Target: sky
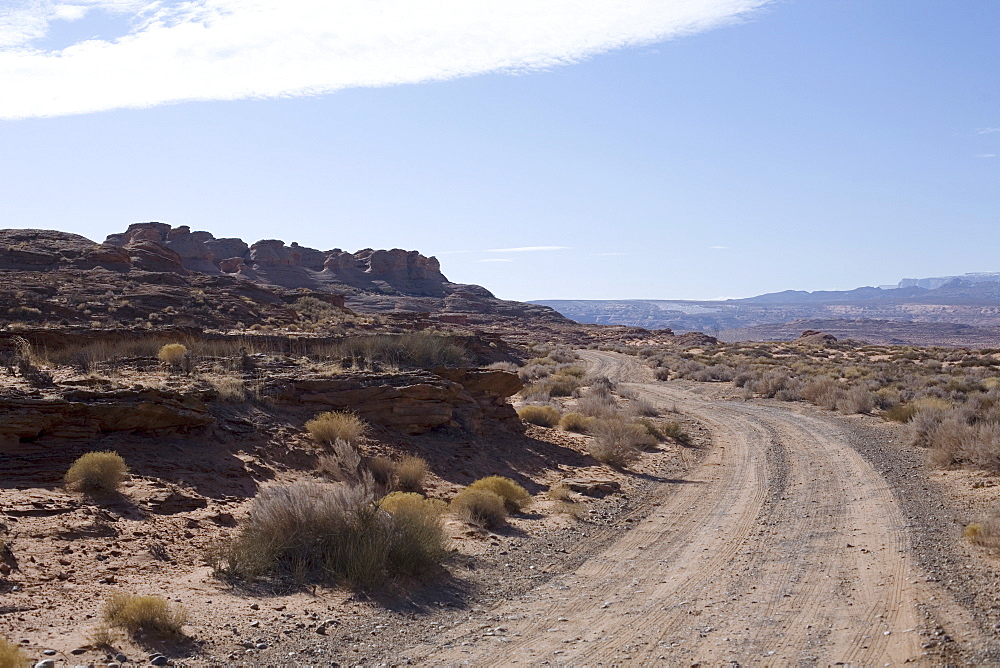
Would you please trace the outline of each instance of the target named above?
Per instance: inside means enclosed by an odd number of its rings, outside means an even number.
[[[437,256],[450,281],[479,284],[507,299],[707,299],[741,297],[788,289],[848,289],[918,277],[1000,270],[995,243],[1000,222],[1000,2],[989,0],[512,0],[491,3],[472,0],[64,0],[1,0],[0,5],[0,227],[58,229],[99,241],[137,221],[160,221],[247,240],[278,238],[321,249],[406,248]]]

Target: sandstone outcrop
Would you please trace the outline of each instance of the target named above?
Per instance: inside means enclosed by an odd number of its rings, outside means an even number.
[[[285,405],[312,407],[317,412],[325,410],[349,410],[356,413],[368,422],[412,434],[420,434],[445,425],[462,427],[478,432],[491,422],[512,430],[524,429],[514,410],[505,400],[523,385],[515,374],[502,371],[451,369],[436,369],[434,373],[422,371],[380,375],[356,372],[332,376],[319,374],[286,379],[267,391],[274,402]]]
[[[73,390],[58,397],[22,396],[15,393],[0,394],[0,451],[45,438],[54,439],[94,438],[103,433],[127,431],[157,432],[170,431],[183,431],[212,424],[216,420],[209,412],[206,404],[197,397],[163,390],[142,389],[109,391]]]

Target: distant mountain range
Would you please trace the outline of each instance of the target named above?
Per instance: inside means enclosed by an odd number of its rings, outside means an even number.
[[[804,329],[815,329],[817,322],[840,325],[841,335],[877,342],[955,345],[1000,345],[1000,273],[978,273],[954,277],[903,279],[897,286],[863,287],[846,291],[800,291],[790,290],[747,298],[718,301],[669,300],[539,300],[531,303],[552,307],[570,319],[583,323],[627,325],[656,329],[668,328],[677,332],[702,331],[726,340],[774,340],[793,339]]]

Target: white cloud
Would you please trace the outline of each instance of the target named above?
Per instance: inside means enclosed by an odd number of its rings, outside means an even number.
[[[977,154],[975,157],[983,159],[995,158],[997,154],[991,153],[984,153],[982,154]]]
[[[996,133],[1000,133],[1000,127],[987,127],[985,128],[981,128],[977,130],[977,134],[982,135],[992,134]]]
[[[609,50],[656,42],[709,29],[738,19],[773,0],[525,0],[378,0],[182,0],[3,0],[9,7],[0,10],[0,118],[9,119],[82,113],[119,108],[138,108],[185,100],[218,100],[315,95],[353,87],[383,86],[449,79],[488,72],[515,72],[545,69],[574,62]],[[32,45],[45,36],[52,20],[78,18],[92,11],[127,12],[133,24],[129,34],[113,39],[89,39],[53,52]]]
[[[486,252],[500,253],[519,252],[527,252],[550,251],[565,250],[569,248],[565,246],[528,246],[524,247],[505,248],[497,249],[490,249]]]

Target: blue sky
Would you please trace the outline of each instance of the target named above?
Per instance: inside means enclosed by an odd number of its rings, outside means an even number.
[[[486,3],[464,2],[469,16],[452,17],[449,2],[428,0],[419,21],[405,14],[410,3],[319,3],[327,14],[307,22],[309,1],[201,0],[176,7],[139,0],[15,1],[0,13],[0,226],[61,229],[99,240],[135,221],[156,220],[253,240],[275,237],[321,248],[403,247],[438,256],[449,279],[484,285],[503,298],[736,298],[783,289],[845,289],[923,276],[999,270],[994,241],[1000,218],[1000,39],[1000,4],[992,0],[820,0],[640,2],[556,2],[543,14],[538,3],[504,3],[506,14]],[[353,26],[348,36],[298,28],[322,21]],[[301,14],[278,16],[292,4]]]

